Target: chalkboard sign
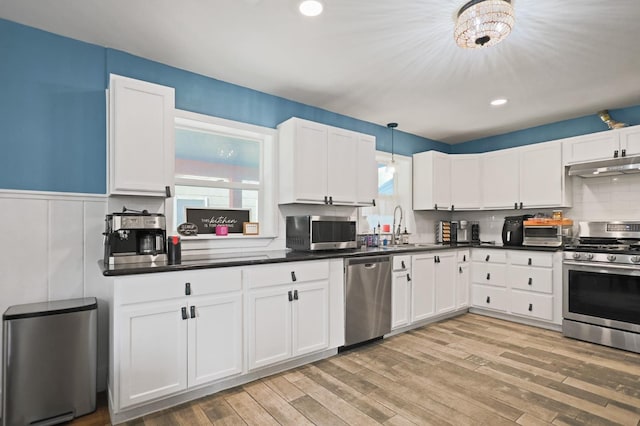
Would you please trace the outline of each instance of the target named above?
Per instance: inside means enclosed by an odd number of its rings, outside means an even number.
[[[243,234],[243,222],[249,222],[250,212],[248,209],[224,209],[202,208],[188,208],[186,210],[186,218],[187,222],[195,224],[198,229],[198,234],[215,234],[215,229],[217,225],[226,225],[228,228],[228,233]]]

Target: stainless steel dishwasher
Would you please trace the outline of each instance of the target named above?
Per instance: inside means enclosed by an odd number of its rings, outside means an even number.
[[[391,331],[391,285],[392,281],[390,256],[378,256],[374,257],[346,258],[345,263],[345,347],[383,336]]]

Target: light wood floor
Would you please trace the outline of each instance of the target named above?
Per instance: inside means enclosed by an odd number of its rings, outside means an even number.
[[[374,424],[397,425],[545,425],[577,425],[640,424],[640,355],[565,338],[559,333],[467,313],[460,317],[433,324],[305,366],[132,421],[127,425],[312,425],[365,425]],[[104,404],[96,413],[76,420],[73,425],[104,425],[108,420]]]

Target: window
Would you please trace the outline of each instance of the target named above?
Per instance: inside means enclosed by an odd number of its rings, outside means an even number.
[[[265,185],[265,176],[270,175],[272,166],[274,130],[177,110],[175,125],[175,194],[173,206],[173,230],[179,224],[186,221],[185,212],[187,207],[206,207],[226,209],[248,209],[250,213],[250,221],[260,222],[261,236],[274,236],[274,212],[273,190]],[[214,237],[210,235],[202,237]]]

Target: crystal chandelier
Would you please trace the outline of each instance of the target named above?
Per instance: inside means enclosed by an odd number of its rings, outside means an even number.
[[[515,23],[514,12],[511,0],[471,0],[462,7],[459,11],[454,33],[454,37],[459,47],[466,48],[473,48],[486,47],[497,44],[509,35]]]

